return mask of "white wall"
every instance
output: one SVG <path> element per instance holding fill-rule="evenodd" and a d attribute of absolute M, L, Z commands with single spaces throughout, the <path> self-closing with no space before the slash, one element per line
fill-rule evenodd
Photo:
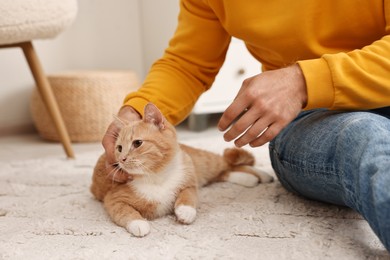
<path fill-rule="evenodd" d="M 68 70 L 95 69 L 133 69 L 142 80 L 153 61 L 160 57 L 176 27 L 179 0 L 79 0 L 79 13 L 72 27 L 54 39 L 37 41 L 34 43 L 43 66 L 48 74 Z M 31 130 L 32 121 L 29 110 L 29 100 L 33 85 L 33 79 L 21 51 L 17 49 L 0 49 L 0 136 L 15 131 Z"/>
<path fill-rule="evenodd" d="M 174 33 L 177 23 L 177 19 L 179 11 L 179 0 L 140 0 L 141 8 L 141 28 L 142 40 L 144 52 L 144 69 L 146 73 L 154 61 L 162 55 L 164 50 L 168 45 L 169 40 Z"/>

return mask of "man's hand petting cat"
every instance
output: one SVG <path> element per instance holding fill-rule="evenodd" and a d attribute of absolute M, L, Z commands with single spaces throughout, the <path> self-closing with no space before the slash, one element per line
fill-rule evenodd
<path fill-rule="evenodd" d="M 307 99 L 307 94 L 305 80 L 298 64 L 292 66 L 262 73 L 247 79 L 243 83 L 235 99 L 222 115 L 218 126 L 221 132 L 227 130 L 223 138 L 228 142 L 234 140 L 237 147 L 241 147 L 247 144 L 253 147 L 260 146 L 270 141 L 288 124 L 293 120 L 306 105 Z"/>
<path fill-rule="evenodd" d="M 102 140 L 102 144 L 105 150 L 106 158 L 106 166 L 107 176 L 114 181 L 123 183 L 129 181 L 129 175 L 121 170 L 117 165 L 117 162 L 115 158 L 115 144 L 120 128 L 114 120 L 109 126 Z M 135 111 L 132 107 L 128 106 L 123 106 L 118 113 L 118 117 L 126 121 L 133 121 L 141 119 L 141 117 L 139 113 Z"/>

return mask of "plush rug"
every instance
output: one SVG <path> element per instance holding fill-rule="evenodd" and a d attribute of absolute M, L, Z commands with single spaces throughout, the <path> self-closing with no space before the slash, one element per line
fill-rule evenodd
<path fill-rule="evenodd" d="M 75 160 L 67 160 L 62 157 L 47 158 L 35 160 L 0 163 L 0 259 L 203 259 L 375 259 L 390 259 L 388 254 L 365 221 L 356 213 L 349 209 L 307 200 L 289 193 L 277 181 L 252 188 L 247 188 L 228 183 L 218 183 L 203 188 L 200 193 L 200 204 L 196 221 L 190 225 L 179 225 L 171 215 L 151 222 L 151 233 L 143 238 L 132 237 L 126 230 L 111 223 L 100 202 L 94 200 L 89 191 L 93 167 L 101 151 L 79 154 Z M 227 144 L 212 137 L 184 142 L 188 144 L 221 153 Z M 256 154 L 257 166 L 272 174 L 267 147 L 250 150 Z"/>

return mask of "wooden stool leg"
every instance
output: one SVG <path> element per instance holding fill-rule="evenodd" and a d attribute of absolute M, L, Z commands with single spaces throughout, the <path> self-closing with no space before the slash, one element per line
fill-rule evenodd
<path fill-rule="evenodd" d="M 74 158 L 74 153 L 71 144 L 70 138 L 68 134 L 67 130 L 51 87 L 49 81 L 45 75 L 37 55 L 35 51 L 31 42 L 25 42 L 20 45 L 22 48 L 37 86 L 40 94 L 47 109 L 54 123 L 60 138 L 62 144 L 66 153 L 69 158 Z"/>

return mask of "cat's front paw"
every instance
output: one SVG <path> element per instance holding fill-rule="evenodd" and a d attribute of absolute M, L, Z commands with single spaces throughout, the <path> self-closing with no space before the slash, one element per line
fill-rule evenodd
<path fill-rule="evenodd" d="M 129 222 L 126 228 L 131 234 L 137 237 L 142 237 L 147 235 L 150 231 L 150 224 L 145 220 L 134 220 L 130 222 Z"/>
<path fill-rule="evenodd" d="M 194 222 L 196 215 L 196 209 L 191 206 L 185 205 L 179 205 L 179 206 L 175 208 L 175 214 L 177 218 L 178 221 L 184 224 L 190 224 L 193 222 Z"/>

